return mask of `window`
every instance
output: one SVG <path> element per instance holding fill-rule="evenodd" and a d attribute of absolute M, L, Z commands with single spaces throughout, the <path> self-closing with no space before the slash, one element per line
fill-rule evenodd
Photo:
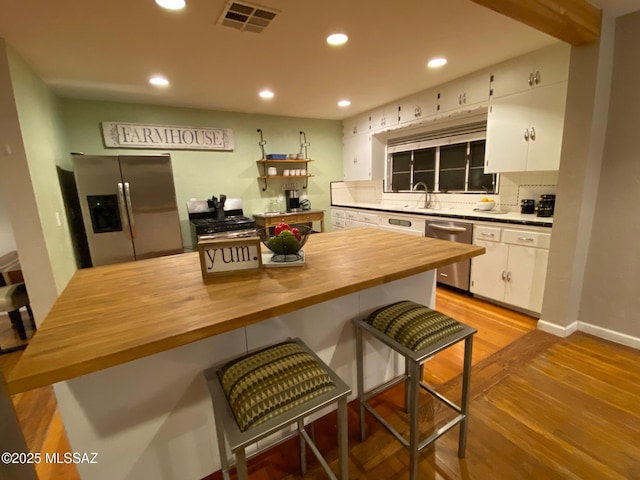
<path fill-rule="evenodd" d="M 421 182 L 432 192 L 450 192 L 497 193 L 497 174 L 484 174 L 484 161 L 486 138 L 486 121 L 419 134 L 415 136 L 389 140 L 387 147 L 388 157 L 387 180 L 387 190 L 396 192 L 411 191 L 417 186 L 422 190 Z"/>

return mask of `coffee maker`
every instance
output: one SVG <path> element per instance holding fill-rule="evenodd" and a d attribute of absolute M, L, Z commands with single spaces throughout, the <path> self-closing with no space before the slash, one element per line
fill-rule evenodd
<path fill-rule="evenodd" d="M 299 190 L 285 190 L 286 210 L 288 212 L 298 212 L 302 211 L 300 203 Z"/>
<path fill-rule="evenodd" d="M 537 217 L 552 217 L 554 213 L 555 203 L 555 195 L 551 194 L 544 194 L 540 196 L 537 208 Z"/>

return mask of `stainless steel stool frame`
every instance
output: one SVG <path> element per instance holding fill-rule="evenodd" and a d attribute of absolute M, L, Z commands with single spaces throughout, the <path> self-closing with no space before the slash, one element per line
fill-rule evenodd
<path fill-rule="evenodd" d="M 455 426 L 460 424 L 458 455 L 461 459 L 465 454 L 468 417 L 473 336 L 478 330 L 465 325 L 462 330 L 422 350 L 415 352 L 402 345 L 361 319 L 353 319 L 356 329 L 356 349 L 357 379 L 361 442 L 366 439 L 365 408 L 409 451 L 410 480 L 416 480 L 418 476 L 418 457 L 420 451 Z M 429 358 L 462 340 L 465 341 L 461 406 L 457 405 L 433 389 L 422 381 L 423 365 Z M 364 391 L 364 356 L 363 331 L 365 331 L 401 355 L 405 358 L 405 374 L 367 392 Z M 366 400 L 405 380 L 405 407 L 408 412 L 410 437 L 406 439 L 385 420 L 368 404 Z M 418 407 L 420 387 L 459 413 L 456 417 L 441 427 L 421 442 L 419 440 Z"/>
<path fill-rule="evenodd" d="M 246 480 L 248 476 L 246 461 L 246 447 L 295 423 L 300 437 L 300 466 L 302 475 L 306 474 L 306 443 L 312 451 L 331 479 L 338 480 L 304 428 L 304 418 L 337 401 L 338 442 L 340 473 L 340 480 L 348 480 L 348 443 L 347 398 L 351 393 L 351 388 L 345 383 L 313 352 L 299 338 L 289 339 L 296 342 L 324 368 L 336 386 L 334 390 L 319 396 L 280 415 L 243 432 L 239 429 L 233 413 L 218 379 L 217 372 L 221 367 L 233 359 L 226 360 L 204 372 L 212 400 L 223 478 L 229 480 L 229 461 L 226 448 L 227 442 L 236 460 L 235 463 L 238 479 Z M 252 352 L 248 352 L 237 357 L 244 357 Z"/>

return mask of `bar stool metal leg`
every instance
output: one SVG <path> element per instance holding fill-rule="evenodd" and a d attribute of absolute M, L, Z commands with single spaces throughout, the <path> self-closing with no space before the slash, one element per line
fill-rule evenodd
<path fill-rule="evenodd" d="M 366 438 L 365 409 L 364 404 L 365 399 L 364 384 L 364 377 L 363 364 L 364 360 L 363 341 L 363 332 L 361 328 L 356 328 L 356 353 L 357 375 L 358 400 L 359 410 L 360 436 L 361 441 L 364 442 Z"/>
<path fill-rule="evenodd" d="M 340 467 L 340 480 L 348 480 L 348 429 L 347 406 L 346 398 L 342 398 L 338 403 L 338 414 L 337 419 L 339 431 L 338 436 L 339 461 Z"/>
<path fill-rule="evenodd" d="M 420 371 L 419 364 L 415 362 L 407 362 L 409 367 L 409 377 L 406 382 L 409 387 L 408 409 L 410 434 L 409 437 L 409 454 L 410 458 L 409 462 L 410 474 L 409 476 L 410 480 L 416 480 L 418 476 L 419 446 L 419 424 L 418 420 L 419 414 L 419 396 L 420 382 L 419 373 Z"/>
<path fill-rule="evenodd" d="M 226 442 L 223 428 L 223 423 L 219 415 L 214 415 L 214 419 L 216 428 L 216 434 L 218 445 L 220 461 L 221 461 L 221 469 L 223 476 L 223 480 L 230 480 L 229 473 L 229 466 L 226 447 Z"/>
<path fill-rule="evenodd" d="M 248 480 L 247 462 L 245 449 L 246 448 L 242 447 L 234 452 L 236 459 L 236 471 L 238 480 Z"/>
<path fill-rule="evenodd" d="M 305 428 L 304 425 L 304 419 L 299 419 L 297 423 L 298 427 L 299 438 L 300 458 L 300 465 L 301 475 L 305 475 L 307 471 L 306 456 L 306 442 L 303 434 L 302 434 Z"/>
<path fill-rule="evenodd" d="M 464 365 L 463 374 L 462 394 L 461 403 L 461 413 L 464 417 L 460 424 L 459 440 L 458 457 L 461 458 L 465 457 L 468 420 L 470 390 L 470 378 L 472 363 L 472 356 L 473 336 L 470 336 L 465 339 Z"/>

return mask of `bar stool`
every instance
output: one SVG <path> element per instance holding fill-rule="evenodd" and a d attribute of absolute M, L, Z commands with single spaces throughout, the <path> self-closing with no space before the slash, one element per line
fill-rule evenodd
<path fill-rule="evenodd" d="M 419 452 L 456 425 L 460 424 L 458 455 L 461 459 L 465 455 L 473 336 L 478 331 L 437 311 L 411 301 L 402 301 L 379 308 L 363 319 L 355 319 L 356 337 L 357 377 L 361 440 L 364 441 L 366 436 L 364 414 L 365 408 L 409 450 L 410 480 L 416 480 L 418 476 L 418 462 Z M 463 340 L 465 346 L 461 406 L 456 405 L 422 381 L 423 366 L 428 358 Z M 372 336 L 403 356 L 405 360 L 405 374 L 373 389 L 368 392 L 364 392 L 363 335 L 365 331 Z M 409 440 L 400 434 L 367 403 L 368 399 L 403 381 L 405 382 L 405 408 L 408 412 L 409 424 Z M 418 418 L 419 391 L 421 387 L 457 412 L 457 416 L 420 442 Z"/>
<path fill-rule="evenodd" d="M 222 471 L 225 480 L 229 480 L 229 461 L 225 444 L 228 443 L 235 460 L 238 480 L 247 480 L 246 447 L 293 424 L 297 424 L 297 432 L 300 438 L 300 467 L 303 476 L 306 472 L 306 447 L 307 443 L 331 479 L 338 480 L 304 428 L 304 419 L 315 412 L 333 403 L 337 403 L 338 442 L 340 479 L 347 480 L 348 472 L 347 398 L 352 390 L 300 340 L 296 338 L 246 354 L 204 372 L 212 399 Z"/>

